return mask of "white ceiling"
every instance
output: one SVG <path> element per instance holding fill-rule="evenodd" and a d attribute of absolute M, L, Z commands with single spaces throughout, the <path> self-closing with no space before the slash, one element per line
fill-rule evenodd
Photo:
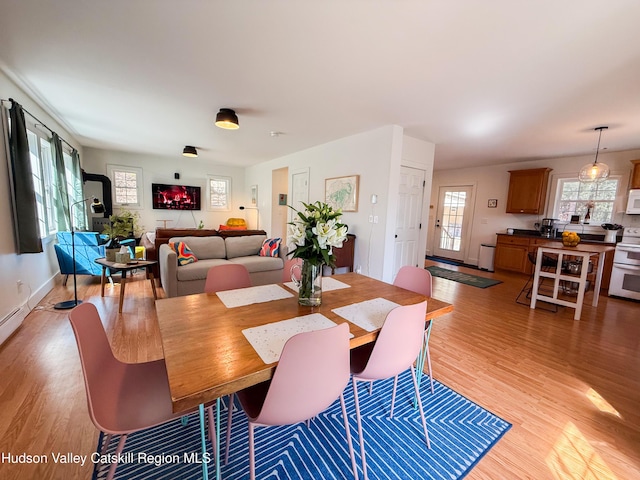
<path fill-rule="evenodd" d="M 407 135 L 436 143 L 436 170 L 593 153 L 597 142 L 596 126 L 609 125 L 601 144 L 610 151 L 640 149 L 640 1 L 636 0 L 323 0 L 106 0 L 2 0 L 0 19 L 0 67 L 48 109 L 84 146 L 179 156 L 185 144 L 197 146 L 202 161 L 243 166 L 257 163 L 391 123 L 403 126 Z M 223 131 L 212 124 L 220 107 L 236 109 L 242 127 L 236 131 Z M 284 132 L 273 138 L 270 131 Z"/>

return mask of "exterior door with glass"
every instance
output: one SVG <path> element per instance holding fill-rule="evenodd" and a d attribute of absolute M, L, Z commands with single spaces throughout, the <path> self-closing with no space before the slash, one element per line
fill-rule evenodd
<path fill-rule="evenodd" d="M 460 261 L 464 261 L 467 252 L 468 236 L 468 227 L 472 214 L 472 203 L 473 185 L 465 186 L 444 186 L 440 187 L 435 229 L 434 255 Z"/>

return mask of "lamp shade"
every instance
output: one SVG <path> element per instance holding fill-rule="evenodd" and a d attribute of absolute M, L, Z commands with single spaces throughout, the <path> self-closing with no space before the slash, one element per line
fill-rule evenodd
<path fill-rule="evenodd" d="M 196 157 L 198 156 L 197 149 L 193 146 L 185 146 L 183 150 L 183 151 L 182 155 L 186 157 Z"/>
<path fill-rule="evenodd" d="M 98 214 L 103 213 L 105 212 L 105 208 L 104 204 L 102 204 L 98 198 L 94 197 L 91 206 L 91 211 L 94 213 Z"/>
<path fill-rule="evenodd" d="M 584 166 L 583 166 L 579 173 L 579 180 L 582 182 L 600 182 L 608 178 L 610 173 L 610 169 L 606 164 L 602 163 L 590 163 Z"/>
<path fill-rule="evenodd" d="M 599 131 L 599 135 L 594 162 L 586 165 L 581 168 L 578 178 L 582 182 L 601 182 L 608 178 L 610 174 L 609 166 L 603 163 L 598 163 L 598 157 L 602 131 L 609 128 L 606 126 L 601 126 L 594 129 L 594 130 Z"/>
<path fill-rule="evenodd" d="M 221 128 L 226 129 L 234 130 L 239 128 L 239 123 L 238 118 L 234 110 L 226 108 L 221 108 L 216 117 L 215 125 Z"/>

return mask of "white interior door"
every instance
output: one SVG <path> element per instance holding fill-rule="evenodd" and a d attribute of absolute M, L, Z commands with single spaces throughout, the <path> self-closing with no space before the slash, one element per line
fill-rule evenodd
<path fill-rule="evenodd" d="M 442 186 L 439 190 L 439 196 L 435 229 L 434 255 L 464 261 L 467 249 L 467 231 L 472 212 L 471 201 L 474 186 Z"/>
<path fill-rule="evenodd" d="M 290 205 L 297 210 L 304 210 L 304 208 L 300 202 L 309 203 L 309 168 L 293 172 L 291 177 L 292 179 L 291 183 L 292 189 L 292 196 Z M 292 218 L 294 212 L 290 210 L 290 218 Z"/>
<path fill-rule="evenodd" d="M 420 234 L 423 198 L 425 178 L 425 171 L 408 167 L 401 167 L 399 191 L 394 244 L 394 278 L 400 268 L 406 265 L 419 266 L 418 251 L 419 240 Z"/>

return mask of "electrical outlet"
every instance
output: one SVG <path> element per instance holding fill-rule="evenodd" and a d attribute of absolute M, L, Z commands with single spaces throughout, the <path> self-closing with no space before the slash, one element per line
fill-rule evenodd
<path fill-rule="evenodd" d="M 379 218 L 377 215 L 373 217 L 373 223 L 377 224 L 379 219 Z"/>

